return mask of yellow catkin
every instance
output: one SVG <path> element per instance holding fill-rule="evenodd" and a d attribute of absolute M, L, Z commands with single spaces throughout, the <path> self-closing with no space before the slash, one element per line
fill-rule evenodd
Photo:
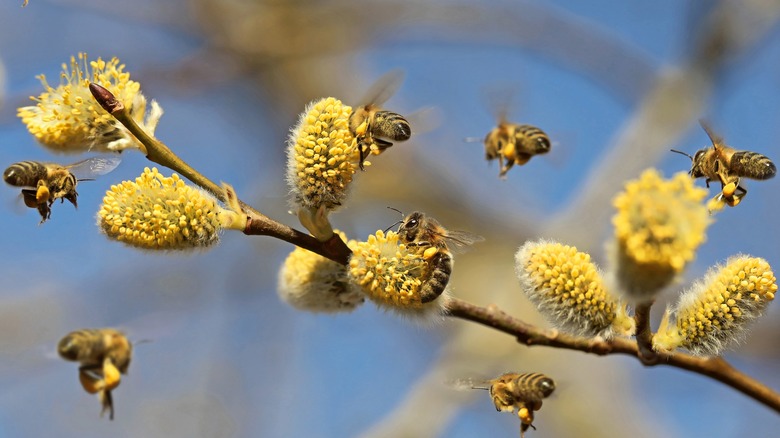
<path fill-rule="evenodd" d="M 448 297 L 446 292 L 436 299 L 428 303 L 422 303 L 420 290 L 430 272 L 428 262 L 420 251 L 412 251 L 399 241 L 399 235 L 391 230 L 386 234 L 380 230 L 363 242 L 353 242 L 349 245 L 353 252 L 348 267 L 348 273 L 352 283 L 358 286 L 363 293 L 379 306 L 406 316 L 417 317 L 428 317 L 442 314 L 445 310 Z"/>
<path fill-rule="evenodd" d="M 116 58 L 106 61 L 100 58 L 89 62 L 86 53 L 79 53 L 77 57 L 71 57 L 69 64 L 63 64 L 59 86 L 51 86 L 44 75 L 37 76 L 46 90 L 39 95 L 31 98 L 37 104 L 18 108 L 17 113 L 31 134 L 44 146 L 58 152 L 77 153 L 88 151 L 109 152 L 138 147 L 137 140 L 95 101 L 88 87 L 91 81 L 106 88 L 128 108 L 131 116 L 152 136 L 163 110 L 153 101 L 147 117 L 146 98 L 140 93 L 140 84 L 130 79 L 130 74 L 124 71 L 125 66 Z"/>
<path fill-rule="evenodd" d="M 285 260 L 281 267 L 278 278 L 278 293 L 281 299 L 297 309 L 313 312 L 348 312 L 353 310 L 365 301 L 363 293 L 358 290 L 349 287 L 347 275 L 347 268 L 343 265 L 300 247 L 296 247 Z M 336 231 L 342 239 L 346 241 L 346 237 L 344 233 Z"/>
<path fill-rule="evenodd" d="M 323 206 L 326 210 L 334 210 L 346 200 L 348 186 L 351 182 L 356 171 L 359 155 L 352 135 L 349 129 L 349 117 L 352 111 L 351 107 L 344 105 L 337 99 L 330 97 L 309 104 L 300 117 L 298 124 L 292 129 L 288 144 L 287 180 L 296 204 L 300 207 L 316 210 Z"/>
<path fill-rule="evenodd" d="M 664 179 L 654 168 L 644 171 L 639 179 L 627 182 L 624 190 L 614 198 L 614 205 L 617 211 L 613 219 L 615 230 L 615 241 L 611 248 L 613 258 L 616 264 L 616 276 L 622 291 L 635 301 L 651 299 L 658 291 L 671 283 L 674 279 L 695 256 L 696 251 L 706 238 L 706 230 L 711 221 L 707 209 L 702 202 L 708 191 L 694 186 L 693 181 L 687 173 L 679 172 L 671 179 Z"/>
<path fill-rule="evenodd" d="M 685 348 L 695 355 L 710 356 L 720 355 L 724 349 L 739 341 L 745 336 L 749 323 L 763 314 L 766 307 L 774 298 L 778 288 L 775 277 L 769 265 L 764 259 L 741 255 L 728 259 L 725 265 L 711 269 L 704 278 L 683 294 L 673 310 L 667 312 L 659 330 L 653 339 L 654 348 L 659 351 L 669 351 L 679 348 Z"/>
<path fill-rule="evenodd" d="M 520 247 L 516 254 L 516 270 L 524 292 L 546 318 L 559 328 L 572 333 L 585 336 L 631 335 L 634 330 L 634 321 L 627 314 L 625 305 L 607 290 L 598 269 L 587 253 L 580 252 L 574 247 L 550 241 L 541 240 L 529 242 Z"/>
<path fill-rule="evenodd" d="M 169 177 L 164 177 L 155 169 L 145 168 L 144 172 L 134 181 L 125 181 L 112 187 L 107 191 L 97 216 L 100 229 L 109 237 L 136 247 L 147 249 L 180 250 L 207 247 L 217 242 L 222 225 L 220 220 L 225 210 L 221 208 L 215 199 L 198 189 L 186 185 L 176 173 Z"/>

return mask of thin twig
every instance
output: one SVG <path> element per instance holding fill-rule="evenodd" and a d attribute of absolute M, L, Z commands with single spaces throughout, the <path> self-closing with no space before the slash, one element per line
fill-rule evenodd
<path fill-rule="evenodd" d="M 653 333 L 650 324 L 650 310 L 654 301 L 650 301 L 641 303 L 636 306 L 634 317 L 636 322 L 636 339 L 638 350 L 638 358 L 646 365 L 653 365 L 657 364 L 659 360 L 659 356 L 652 348 L 652 339 Z"/>
<path fill-rule="evenodd" d="M 637 344 L 629 339 L 619 338 L 608 340 L 595 340 L 574 336 L 554 330 L 545 330 L 526 323 L 507 314 L 494 306 L 480 307 L 454 297 L 448 304 L 449 315 L 494 328 L 517 338 L 518 342 L 530 346 L 539 345 L 580 351 L 599 355 L 622 354 L 639 358 L 639 350 Z M 760 382 L 734 368 L 720 357 L 710 358 L 701 358 L 677 352 L 672 354 L 666 353 L 658 353 L 659 362 L 652 364 L 643 363 L 647 366 L 666 365 L 683 369 L 715 379 L 737 390 L 779 413 L 780 413 L 780 395 Z"/>
<path fill-rule="evenodd" d="M 149 160 L 162 166 L 172 169 L 203 189 L 209 192 L 223 202 L 227 202 L 226 194 L 222 188 L 193 168 L 176 155 L 163 143 L 145 132 L 130 115 L 122 102 L 117 99 L 109 90 L 95 83 L 90 83 L 90 90 L 98 103 L 132 133 L 143 146 L 141 149 Z M 351 252 L 344 242 L 336 235 L 325 242 L 321 242 L 312 236 L 282 224 L 264 215 L 244 202 L 239 200 L 242 210 L 247 216 L 247 225 L 243 233 L 250 235 L 263 235 L 275 237 L 321 255 L 342 264 L 346 264 Z"/>

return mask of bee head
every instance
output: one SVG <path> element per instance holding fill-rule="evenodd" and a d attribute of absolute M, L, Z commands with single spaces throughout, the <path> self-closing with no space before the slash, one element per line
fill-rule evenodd
<path fill-rule="evenodd" d="M 71 335 L 68 335 L 63 338 L 60 341 L 57 349 L 60 356 L 66 360 L 75 361 L 78 359 L 81 349 L 77 342 L 75 337 Z"/>
<path fill-rule="evenodd" d="M 399 234 L 408 242 L 414 241 L 418 234 L 419 233 L 420 225 L 424 219 L 424 214 L 420 212 L 413 212 L 404 219 L 401 223 L 399 230 Z"/>
<path fill-rule="evenodd" d="M 691 169 L 689 173 L 693 178 L 697 178 L 705 176 L 703 165 L 707 149 L 700 149 L 692 158 L 692 165 Z"/>
<path fill-rule="evenodd" d="M 61 198 L 65 198 L 75 204 L 75 189 L 77 182 L 77 178 L 71 173 L 69 173 L 62 178 L 57 178 L 52 180 L 49 187 L 51 193 L 54 199 Z"/>
<path fill-rule="evenodd" d="M 680 154 L 685 156 L 691 159 L 692 165 L 689 174 L 694 178 L 698 178 L 704 176 L 704 174 L 701 168 L 701 160 L 706 150 L 699 150 L 694 157 L 682 151 L 671 149 L 672 152 Z"/>

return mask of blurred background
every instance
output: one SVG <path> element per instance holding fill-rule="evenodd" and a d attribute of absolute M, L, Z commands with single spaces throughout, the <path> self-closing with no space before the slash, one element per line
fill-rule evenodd
<path fill-rule="evenodd" d="M 352 238 L 361 238 L 398 220 L 386 207 L 427 212 L 449 228 L 467 230 L 487 239 L 458 257 L 450 288 L 455 295 L 481 305 L 494 304 L 530 322 L 546 325 L 522 294 L 514 277 L 513 252 L 527 239 L 545 237 L 576 245 L 606 267 L 603 245 L 611 233 L 611 199 L 627 181 L 653 165 L 668 175 L 690 169 L 689 159 L 667 151 L 672 147 L 692 154 L 710 142 L 696 120 L 706 116 L 731 146 L 753 150 L 780 161 L 780 4 L 777 0 L 624 2 L 428 0 L 186 0 L 115 2 L 92 0 L 31 0 L 27 7 L 9 0 L 0 5 L 0 164 L 26 160 L 75 162 L 83 156 L 55 156 L 36 144 L 14 112 L 43 90 L 35 76 L 44 73 L 54 85 L 65 61 L 82 50 L 94 58 L 120 57 L 147 97 L 156 99 L 166 111 L 155 134 L 185 160 L 214 180 L 231 182 L 241 197 L 267 215 L 301 229 L 288 211 L 284 178 L 286 136 L 308 101 L 331 95 L 357 106 L 372 82 L 391 69 L 405 70 L 405 83 L 385 107 L 405 115 L 433 105 L 440 121 L 374 159 L 369 170 L 356 176 L 350 201 L 331 221 Z M 555 377 L 559 389 L 537 414 L 531 437 L 693 437 L 771 436 L 780 426 L 779 415 L 715 381 L 663 366 L 645 370 L 635 359 L 519 346 L 509 336 L 457 319 L 428 328 L 365 305 L 351 314 L 316 315 L 297 312 L 276 298 L 276 271 L 292 247 L 276 240 L 226 232 L 220 246 L 195 255 L 138 252 L 99 235 L 93 217 L 109 184 L 136 177 L 149 162 L 130 150 L 114 173 L 79 186 L 79 209 L 56 203 L 51 220 L 40 227 L 37 211 L 24 208 L 14 187 L 1 189 L 0 242 L 0 436 L 233 437 L 435 437 L 518 436 L 518 418 L 496 412 L 486 391 L 455 391 L 442 382 L 463 377 L 490 378 L 507 371 L 539 371 Z M 762 257 L 780 268 L 778 182 L 746 182 L 750 193 L 738 207 L 719 213 L 697 258 L 678 285 L 670 288 L 656 306 L 654 326 L 665 304 L 713 265 L 739 252 Z M 71 329 L 106 326 L 125 328 L 132 340 L 153 339 L 137 347 L 129 374 L 114 393 L 116 420 L 99 419 L 99 402 L 79 386 L 76 365 L 56 358 L 56 342 Z M 464 142 L 465 137 L 483 137 L 496 123 L 495 93 L 511 96 L 509 120 L 538 125 L 554 139 L 553 150 L 499 179 L 497 163 L 486 164 L 482 144 Z M 738 349 L 726 356 L 735 366 L 778 390 L 780 311 L 775 304 Z"/>

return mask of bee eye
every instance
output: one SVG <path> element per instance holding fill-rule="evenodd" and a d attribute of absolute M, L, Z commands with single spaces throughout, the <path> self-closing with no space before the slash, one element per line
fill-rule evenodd
<path fill-rule="evenodd" d="M 411 219 L 405 224 L 405 228 L 413 228 L 417 226 L 418 224 L 418 220 L 416 219 Z"/>
<path fill-rule="evenodd" d="M 70 337 L 66 337 L 60 341 L 58 347 L 58 351 L 61 357 L 70 360 L 76 360 L 78 357 L 79 348 L 75 344 Z"/>

